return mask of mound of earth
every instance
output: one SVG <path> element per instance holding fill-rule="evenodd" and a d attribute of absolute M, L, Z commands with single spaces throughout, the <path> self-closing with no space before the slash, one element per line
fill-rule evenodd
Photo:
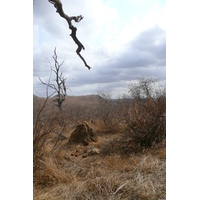
<path fill-rule="evenodd" d="M 69 144 L 76 143 L 81 143 L 86 146 L 87 145 L 91 142 L 97 142 L 98 140 L 96 133 L 86 122 L 82 122 L 84 123 L 81 123 L 77 125 L 75 130 L 72 132 L 68 142 Z"/>

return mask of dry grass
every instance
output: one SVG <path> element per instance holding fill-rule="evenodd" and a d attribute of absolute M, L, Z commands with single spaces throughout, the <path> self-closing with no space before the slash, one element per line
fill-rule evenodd
<path fill-rule="evenodd" d="M 34 174 L 34 199 L 42 200 L 43 199 L 53 200 L 57 199 L 61 200 L 74 199 L 150 199 L 166 198 L 166 153 L 165 155 L 166 148 L 164 143 L 154 149 L 147 151 L 149 152 L 126 156 L 113 153 L 109 156 L 106 156 L 101 153 L 97 155 L 91 156 L 84 159 L 81 157 L 71 157 L 71 153 L 75 148 L 79 148 L 81 146 L 69 146 L 56 151 L 51 157 L 45 157 L 43 161 L 41 161 L 41 169 Z M 109 139 L 104 139 L 106 135 L 101 135 L 98 143 L 90 145 L 86 148 L 101 147 L 103 143 L 109 145 Z M 116 135 L 117 138 L 120 135 Z"/>
<path fill-rule="evenodd" d="M 110 130 L 103 120 L 98 118 L 90 118 L 93 114 L 91 108 L 88 111 L 85 107 L 85 116 L 80 116 L 79 107 L 67 111 L 75 111 L 71 114 L 79 116 L 75 121 L 72 117 L 63 114 L 63 118 L 60 122 L 65 122 L 66 126 L 59 122 L 59 120 L 52 124 L 52 130 L 46 139 L 42 149 L 41 156 L 38 160 L 38 166 L 33 175 L 33 200 L 78 200 L 93 199 L 97 200 L 106 199 L 110 200 L 127 199 L 144 199 L 148 200 L 166 199 L 166 146 L 165 141 L 154 145 L 149 149 L 142 151 L 135 152 L 132 144 L 122 140 L 122 135 L 126 132 L 116 132 L 110 133 Z M 92 149 L 96 148 L 100 150 L 100 153 L 95 155 L 88 155 L 86 158 L 71 156 L 72 152 L 83 147 L 80 145 L 72 145 L 66 144 L 70 135 L 78 122 L 83 118 L 97 133 L 98 139 L 97 143 L 91 142 L 86 148 L 88 152 Z M 54 110 L 50 110 L 52 104 L 48 104 L 45 108 L 41 116 L 41 122 L 44 122 L 44 129 L 49 127 L 49 118 L 45 116 L 53 116 Z M 66 138 L 60 141 L 61 147 L 57 149 L 50 156 L 49 153 L 53 147 L 57 136 L 56 132 L 60 132 Z M 34 103 L 34 116 L 38 113 L 39 101 Z M 122 124 L 118 123 L 117 130 Z M 84 118 L 88 115 L 88 118 Z"/>

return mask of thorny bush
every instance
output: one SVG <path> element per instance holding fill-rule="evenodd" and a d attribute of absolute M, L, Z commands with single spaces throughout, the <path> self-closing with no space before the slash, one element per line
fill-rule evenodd
<path fill-rule="evenodd" d="M 138 151 L 141 148 L 150 148 L 154 143 L 158 143 L 162 141 L 162 140 L 166 138 L 166 101 L 165 88 L 160 89 L 158 86 L 158 80 L 153 79 L 149 78 L 148 79 L 142 78 L 137 82 L 139 83 L 130 85 L 130 90 L 132 94 L 136 94 L 133 97 L 132 103 L 127 114 L 125 118 L 126 123 L 125 134 L 126 132 L 124 139 L 129 142 L 134 143 Z"/>

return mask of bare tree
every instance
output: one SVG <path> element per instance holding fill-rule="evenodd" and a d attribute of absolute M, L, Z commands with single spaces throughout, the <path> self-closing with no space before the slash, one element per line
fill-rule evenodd
<path fill-rule="evenodd" d="M 82 49 L 85 50 L 85 48 L 82 43 L 78 40 L 77 35 L 76 37 L 77 28 L 72 25 L 72 20 L 74 20 L 76 22 L 80 22 L 83 18 L 83 16 L 82 15 L 76 16 L 71 16 L 71 17 L 64 13 L 61 1 L 59 0 L 49 0 L 49 2 L 53 4 L 56 9 L 57 9 L 56 12 L 58 12 L 60 16 L 67 20 L 69 27 L 70 30 L 71 28 L 71 32 L 72 31 L 70 35 L 74 41 L 77 45 L 78 47 L 76 51 L 76 52 L 78 55 L 82 60 L 87 68 L 90 70 L 91 67 L 87 64 L 85 60 L 81 55 L 80 53 Z"/>
<path fill-rule="evenodd" d="M 158 89 L 157 87 L 159 82 L 159 79 L 157 79 L 150 77 L 141 77 L 137 79 L 136 82 L 131 82 L 129 86 L 129 91 L 130 97 L 134 99 L 139 100 L 147 98 L 154 98 Z"/>
<path fill-rule="evenodd" d="M 57 102 L 56 107 L 57 105 L 59 109 L 62 113 L 62 103 L 64 102 L 66 95 L 66 91 L 65 80 L 67 79 L 62 77 L 62 71 L 60 74 L 60 68 L 63 63 L 63 61 L 60 65 L 59 62 L 57 60 L 56 48 L 55 47 L 54 52 L 53 58 L 55 63 L 54 65 L 55 69 L 50 69 L 55 73 L 56 77 L 56 80 L 55 78 L 56 84 L 44 83 L 39 77 L 39 79 L 42 83 L 42 84 L 46 85 L 51 88 L 56 92 L 54 93 L 57 93 L 55 101 Z"/>

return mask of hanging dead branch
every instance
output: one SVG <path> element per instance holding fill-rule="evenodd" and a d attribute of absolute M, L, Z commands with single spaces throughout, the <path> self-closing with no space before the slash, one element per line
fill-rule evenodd
<path fill-rule="evenodd" d="M 62 6 L 62 4 L 60 0 L 49 0 L 49 2 L 53 4 L 56 9 L 57 9 L 56 12 L 58 12 L 60 16 L 67 20 L 69 27 L 70 30 L 71 28 L 71 32 L 72 31 L 70 35 L 74 41 L 77 45 L 78 47 L 76 51 L 76 52 L 78 55 L 82 60 L 87 68 L 90 70 L 91 67 L 87 64 L 85 60 L 81 55 L 80 53 L 82 49 L 85 50 L 85 48 L 82 43 L 78 40 L 77 35 L 76 37 L 77 28 L 72 25 L 72 20 L 74 20 L 76 22 L 80 22 L 83 18 L 83 16 L 82 15 L 76 16 L 71 16 L 71 17 L 64 13 Z"/>

